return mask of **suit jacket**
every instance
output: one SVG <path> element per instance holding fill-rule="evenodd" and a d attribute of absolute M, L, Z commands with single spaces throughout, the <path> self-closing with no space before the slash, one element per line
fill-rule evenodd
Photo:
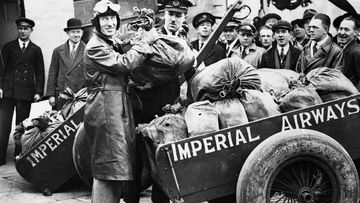
<path fill-rule="evenodd" d="M 215 43 L 212 48 L 211 50 L 207 55 L 205 60 L 204 61 L 205 66 L 211 65 L 212 64 L 220 60 L 225 58 L 226 56 L 225 49 L 220 45 L 216 43 Z M 196 40 L 191 42 L 192 48 L 198 51 L 200 50 L 199 44 L 199 40 Z"/>
<path fill-rule="evenodd" d="M 84 67 L 83 58 L 85 43 L 81 41 L 79 42 L 74 59 L 72 61 L 70 54 L 69 41 L 57 47 L 53 50 L 52 59 L 50 64 L 48 80 L 47 91 L 47 95 L 56 97 L 68 87 L 75 93 L 83 87 L 85 82 L 84 73 Z"/>
<path fill-rule="evenodd" d="M 278 46 L 274 45 L 267 51 L 262 55 L 262 58 L 260 63 L 259 68 L 275 68 L 273 69 L 279 68 L 276 64 L 276 56 L 278 59 L 277 47 Z M 299 49 L 294 47 L 295 46 L 290 45 L 290 47 L 286 57 L 286 60 L 290 59 L 289 60 L 289 64 L 288 69 L 293 70 L 295 70 L 296 64 L 298 59 L 301 52 Z"/>
<path fill-rule="evenodd" d="M 360 45 L 355 41 L 357 40 L 353 40 L 343 49 L 344 57 L 344 67 L 343 71 L 344 75 L 348 77 L 353 84 L 356 85 L 359 83 L 360 75 Z"/>
<path fill-rule="evenodd" d="M 4 64 L 4 68 L 0 70 L 0 87 L 3 91 L 4 97 L 22 100 L 33 100 L 35 93 L 42 95 L 43 94 L 45 74 L 44 76 L 44 64 L 42 52 L 40 47 L 30 41 L 26 49 L 22 52 L 17 39 L 4 45 L 4 46 L 1 52 L 2 54 Z"/>
<path fill-rule="evenodd" d="M 296 71 L 300 73 L 300 72 L 304 72 L 305 74 L 314 69 L 319 67 L 323 67 L 334 68 L 342 71 L 343 69 L 344 64 L 343 57 L 343 53 L 341 49 L 337 44 L 333 43 L 331 37 L 329 37 L 324 44 L 321 45 L 321 46 L 314 55 L 315 56 L 311 57 L 311 41 L 305 46 L 301 53 L 296 66 Z"/>

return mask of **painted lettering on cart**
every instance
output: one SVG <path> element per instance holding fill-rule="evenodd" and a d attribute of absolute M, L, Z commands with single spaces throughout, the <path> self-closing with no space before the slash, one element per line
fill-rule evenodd
<path fill-rule="evenodd" d="M 358 104 L 358 99 L 353 99 L 344 102 L 322 107 L 322 108 L 315 109 L 290 116 L 282 116 L 282 131 L 302 128 L 306 128 L 317 124 L 322 123 L 352 115 L 360 112 L 360 108 Z"/>
<path fill-rule="evenodd" d="M 26 158 L 31 164 L 32 167 L 34 167 L 42 160 L 47 156 L 48 152 L 53 151 L 71 135 L 71 133 L 75 133 L 78 128 L 80 124 L 76 124 L 74 120 L 71 120 L 65 124 L 54 132 L 52 132 L 50 136 L 46 139 L 44 143 L 40 144 L 36 149 L 31 151 Z"/>
<path fill-rule="evenodd" d="M 206 154 L 211 153 L 243 144 L 250 143 L 261 139 L 259 135 L 255 136 L 252 135 L 250 127 L 247 127 L 242 129 L 238 129 L 234 131 L 231 130 L 227 132 L 215 134 L 211 136 L 196 140 L 193 140 L 189 142 L 182 143 L 172 144 L 173 160 L 178 161 L 192 158 L 197 156 L 201 154 Z"/>

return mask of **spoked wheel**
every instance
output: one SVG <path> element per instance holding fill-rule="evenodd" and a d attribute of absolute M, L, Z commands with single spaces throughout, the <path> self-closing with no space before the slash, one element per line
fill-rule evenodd
<path fill-rule="evenodd" d="M 250 154 L 244 163 L 238 178 L 236 194 L 238 203 L 313 203 L 338 203 L 342 202 L 351 203 L 358 203 L 359 199 L 360 186 L 358 174 L 355 166 L 351 158 L 344 148 L 336 141 L 330 137 L 317 131 L 303 129 L 301 130 L 293 130 L 278 133 L 268 138 L 258 145 Z"/>
<path fill-rule="evenodd" d="M 299 157 L 288 161 L 282 165 L 275 171 L 273 176 L 270 180 L 266 198 L 270 200 L 271 203 L 309 203 L 320 202 L 329 203 L 336 202 L 338 195 L 335 191 L 339 191 L 338 184 L 330 168 L 319 160 L 315 159 L 312 157 Z"/>

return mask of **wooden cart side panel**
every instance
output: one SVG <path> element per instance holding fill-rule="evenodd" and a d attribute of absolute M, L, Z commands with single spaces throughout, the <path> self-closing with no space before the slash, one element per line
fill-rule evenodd
<path fill-rule="evenodd" d="M 51 193 L 55 191 L 73 176 L 77 173 L 72 159 L 72 148 L 75 135 L 80 123 L 83 122 L 84 107 L 83 107 L 77 111 L 70 117 L 45 137 L 28 152 L 21 156 L 16 162 L 16 168 L 19 174 L 26 180 L 38 188 L 43 191 L 46 190 Z"/>
<path fill-rule="evenodd" d="M 172 198 L 176 198 L 179 194 L 187 202 L 196 202 L 203 201 L 235 192 L 238 175 L 244 162 L 253 149 L 261 142 L 270 136 L 276 133 L 287 130 L 304 128 L 316 130 L 324 133 L 332 137 L 340 143 L 349 153 L 352 158 L 356 159 L 360 157 L 359 151 L 360 145 L 360 113 L 359 100 L 360 94 L 342 99 L 303 109 L 260 120 L 243 125 L 221 130 L 216 132 L 200 136 L 189 138 L 162 146 L 157 150 L 156 157 L 158 169 L 158 181 L 160 185 L 166 187 L 165 192 Z M 175 175 L 171 175 L 171 170 L 163 170 L 166 168 L 171 168 L 170 163 L 171 161 L 174 168 Z M 174 176 L 177 179 L 179 188 L 176 187 Z M 167 156 L 168 152 L 170 159 Z"/>

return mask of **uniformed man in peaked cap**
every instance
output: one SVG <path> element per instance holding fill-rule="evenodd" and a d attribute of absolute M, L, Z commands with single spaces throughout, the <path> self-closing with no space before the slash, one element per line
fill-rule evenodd
<path fill-rule="evenodd" d="M 178 36 L 180 28 L 185 21 L 187 15 L 188 7 L 193 6 L 193 5 L 190 1 L 186 0 L 166 0 L 165 2 L 165 6 L 164 21 L 165 19 L 163 30 L 162 28 L 162 33 L 165 34 L 173 35 Z"/>
<path fill-rule="evenodd" d="M 24 120 L 29 117 L 32 102 L 40 100 L 43 93 L 44 85 L 44 65 L 42 52 L 40 47 L 33 43 L 30 39 L 35 23 L 33 20 L 22 17 L 15 21 L 17 26 L 18 38 L 4 45 L 1 51 L 4 63 L 4 68 L 0 69 L 0 166 L 5 164 L 8 141 L 11 130 L 11 125 L 14 109 L 16 110 L 16 124 L 20 124 Z"/>
<path fill-rule="evenodd" d="M 176 99 L 180 96 L 180 83 L 177 78 L 160 85 L 152 87 L 148 89 L 134 89 L 141 102 L 142 106 L 141 110 L 134 107 L 134 113 L 135 125 L 142 123 L 148 123 L 153 120 L 156 116 L 160 116 L 164 115 L 164 111 L 161 109 L 167 104 L 173 104 Z M 162 34 L 176 36 L 181 36 L 182 28 L 187 16 L 188 7 L 193 5 L 190 1 L 186 0 L 165 0 L 164 25 L 164 26 L 159 29 Z M 152 191 L 152 195 L 151 199 L 153 203 L 169 203 L 169 199 L 161 190 L 156 184 L 153 184 Z"/>
<path fill-rule="evenodd" d="M 234 18 L 232 18 L 227 24 L 224 29 L 223 34 L 225 38 L 226 42 L 225 47 L 224 47 L 226 51 L 226 56 L 228 57 L 231 50 L 235 45 L 235 43 L 238 41 L 236 40 L 238 37 L 238 28 L 241 23 L 241 21 Z"/>
<path fill-rule="evenodd" d="M 192 23 L 193 23 L 194 28 L 197 30 L 199 38 L 196 40 L 191 42 L 192 47 L 199 52 L 208 41 L 213 30 L 212 27 L 215 23 L 215 17 L 211 14 L 207 12 L 202 12 L 195 16 Z M 204 64 L 207 66 L 220 60 L 224 58 L 225 58 L 225 49 L 221 46 L 220 45 L 215 43 L 207 55 L 206 60 L 205 58 Z"/>

